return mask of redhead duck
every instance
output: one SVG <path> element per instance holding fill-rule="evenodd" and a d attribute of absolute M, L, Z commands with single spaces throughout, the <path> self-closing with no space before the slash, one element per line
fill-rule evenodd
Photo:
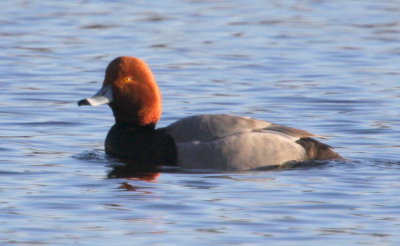
<path fill-rule="evenodd" d="M 122 56 L 111 61 L 106 70 L 102 88 L 93 96 L 79 101 L 78 106 L 88 105 L 94 106 L 108 104 L 111 108 L 116 121 L 109 131 L 105 141 L 105 150 L 107 154 L 127 160 L 138 165 L 145 165 L 158 166 L 165 165 L 185 168 L 208 169 L 230 171 L 239 171 L 248 170 L 291 162 L 299 162 L 309 160 L 320 160 L 341 159 L 342 157 L 331 149 L 331 147 L 316 140 L 312 137 L 321 137 L 303 130 L 279 125 L 265 121 L 245 117 L 217 114 L 207 114 L 190 116 L 179 120 L 166 127 L 157 129 L 155 127 L 161 116 L 162 109 L 161 94 L 152 72 L 149 67 L 143 60 L 133 57 Z"/>

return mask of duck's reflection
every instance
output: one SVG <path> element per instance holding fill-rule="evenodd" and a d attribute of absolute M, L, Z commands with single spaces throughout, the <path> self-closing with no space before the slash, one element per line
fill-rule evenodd
<path fill-rule="evenodd" d="M 107 177 L 110 178 L 118 178 L 133 179 L 137 179 L 147 181 L 154 181 L 160 176 L 161 168 L 158 166 L 139 165 L 129 160 L 124 160 L 118 159 L 118 161 L 114 160 L 107 166 L 111 168 L 108 172 Z"/>

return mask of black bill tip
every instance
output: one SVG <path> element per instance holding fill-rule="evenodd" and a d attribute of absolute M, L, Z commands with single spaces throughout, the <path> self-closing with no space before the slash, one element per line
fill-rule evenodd
<path fill-rule="evenodd" d="M 90 105 L 89 101 L 87 99 L 83 99 L 77 102 L 78 106 L 81 106 Z"/>

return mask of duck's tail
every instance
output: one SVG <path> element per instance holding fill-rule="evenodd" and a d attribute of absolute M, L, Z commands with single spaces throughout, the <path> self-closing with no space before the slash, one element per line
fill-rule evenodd
<path fill-rule="evenodd" d="M 310 160 L 344 160 L 344 158 L 340 155 L 334 151 L 333 152 L 332 147 L 326 144 L 320 142 L 312 138 L 301 138 L 295 142 L 299 144 L 305 149 L 307 157 Z"/>

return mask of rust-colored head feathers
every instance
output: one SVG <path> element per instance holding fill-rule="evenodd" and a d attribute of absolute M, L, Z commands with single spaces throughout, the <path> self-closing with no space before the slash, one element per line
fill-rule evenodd
<path fill-rule="evenodd" d="M 155 79 L 148 65 L 142 60 L 134 57 L 122 56 L 124 57 L 119 57 L 110 62 L 106 70 L 103 86 L 111 85 L 112 87 L 113 100 L 109 104 L 113 112 L 116 122 L 125 122 L 140 125 L 155 125 L 161 117 L 162 108 L 161 99 L 161 94 Z"/>
<path fill-rule="evenodd" d="M 121 122 L 144 126 L 155 126 L 161 116 L 162 108 L 160 91 L 153 75 L 148 65 L 142 60 L 134 57 L 122 56 L 111 61 L 106 70 L 105 77 L 102 88 L 92 97 L 80 100 L 78 106 L 87 105 L 95 106 L 105 104 L 109 104 L 113 112 L 116 122 Z"/>

